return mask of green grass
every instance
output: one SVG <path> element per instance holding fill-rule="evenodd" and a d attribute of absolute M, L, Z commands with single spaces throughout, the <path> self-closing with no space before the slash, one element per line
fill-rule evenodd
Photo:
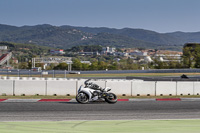
<path fill-rule="evenodd" d="M 112 120 L 110 121 L 66 121 L 44 122 L 0 122 L 0 132 L 3 133 L 199 133 L 200 131 L 200 120 L 118 120 L 114 121 Z"/>

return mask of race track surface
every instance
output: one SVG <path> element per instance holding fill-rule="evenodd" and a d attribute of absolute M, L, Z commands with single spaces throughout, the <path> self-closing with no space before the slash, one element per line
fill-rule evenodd
<path fill-rule="evenodd" d="M 64 102 L 54 102 L 20 103 L 0 103 L 0 121 L 54 121 L 77 120 L 133 120 L 137 119 L 141 120 L 152 119 L 200 119 L 200 101 L 139 101 L 133 102 L 129 102 L 118 102 L 115 104 L 109 104 L 101 102 L 88 104 L 79 104 L 75 102 L 70 103 Z"/>

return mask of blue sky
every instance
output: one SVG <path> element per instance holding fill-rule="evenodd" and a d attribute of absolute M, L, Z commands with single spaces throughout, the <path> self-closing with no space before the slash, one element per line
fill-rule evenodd
<path fill-rule="evenodd" d="M 63 25 L 80 26 L 99 27 L 122 28 L 128 27 L 131 28 L 138 28 L 151 30 L 156 31 L 161 33 L 179 31 L 189 32 L 193 32 L 200 31 L 200 0 L 0 0 L 0 24 L 5 24 L 18 26 L 29 25 L 45 24 L 49 24 L 57 26 Z"/>

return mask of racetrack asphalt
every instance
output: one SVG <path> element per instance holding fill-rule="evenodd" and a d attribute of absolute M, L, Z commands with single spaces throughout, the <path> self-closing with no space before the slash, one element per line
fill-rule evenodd
<path fill-rule="evenodd" d="M 133 102 L 133 101 L 120 102 L 120 101 L 115 104 L 110 104 L 103 102 L 93 102 L 89 104 L 80 104 L 76 102 L 0 102 L 0 121 L 57 121 L 80 120 L 135 120 L 170 119 L 200 119 L 200 101 L 189 101 L 137 101 Z"/>

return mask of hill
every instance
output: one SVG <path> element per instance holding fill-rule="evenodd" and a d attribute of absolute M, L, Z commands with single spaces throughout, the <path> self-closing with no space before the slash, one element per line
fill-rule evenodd
<path fill-rule="evenodd" d="M 129 47 L 142 47 L 151 48 L 155 48 L 160 45 L 158 44 L 153 43 L 149 42 L 146 42 L 142 40 L 139 40 L 125 36 L 112 34 L 108 33 L 99 33 L 95 35 L 94 35 L 92 39 L 84 40 L 81 42 L 74 43 L 74 45 L 95 45 L 108 46 L 120 48 Z"/>
<path fill-rule="evenodd" d="M 35 44 L 45 46 L 65 48 L 70 46 L 70 44 L 75 42 L 77 41 L 81 41 L 82 38 L 92 36 L 88 33 L 85 33 L 75 29 L 69 28 L 64 28 L 48 25 L 44 24 L 46 25 L 27 26 L 19 27 L 14 27 L 6 25 L 0 25 L 0 29 L 5 29 L 0 32 L 0 41 L 12 42 L 19 43 L 24 43 Z"/>
<path fill-rule="evenodd" d="M 104 28 L 106 27 L 100 28 L 96 28 L 82 27 L 78 27 L 76 28 L 82 31 L 95 34 L 102 33 L 107 33 L 120 35 L 133 38 L 137 40 L 140 40 L 153 43 L 155 44 L 164 45 L 181 45 L 183 43 L 181 39 L 180 41 L 180 38 L 177 38 L 177 37 L 170 34 L 166 34 L 158 33 L 153 31 L 141 29 L 134 29 L 128 28 L 118 29 Z"/>
<path fill-rule="evenodd" d="M 183 40 L 181 41 L 185 43 L 188 42 L 200 42 L 200 32 L 182 32 L 178 31 L 180 32 L 167 33 L 165 34 L 173 37 L 175 37 L 180 40 Z"/>
<path fill-rule="evenodd" d="M 181 50 L 182 44 L 189 42 L 200 42 L 200 32 L 192 32 L 188 33 L 182 32 L 164 33 L 160 33 L 153 31 L 141 29 L 134 29 L 128 28 L 118 29 L 102 27 L 102 28 L 81 27 L 67 26 L 69 25 L 61 26 L 54 26 L 46 24 L 42 25 L 15 27 L 17 26 L 4 25 L 0 24 L 0 41 L 1 41 L 30 44 L 35 44 L 43 46 L 47 46 L 67 49 L 79 45 L 99 45 L 103 46 L 126 47 L 133 47 L 156 48 L 162 48 L 174 50 Z"/>

